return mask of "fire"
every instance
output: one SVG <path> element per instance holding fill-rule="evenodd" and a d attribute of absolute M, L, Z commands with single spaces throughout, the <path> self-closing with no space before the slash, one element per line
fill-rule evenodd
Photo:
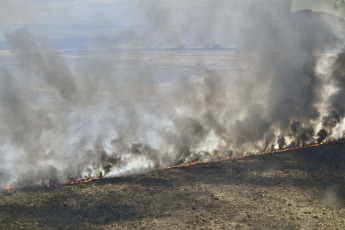
<path fill-rule="evenodd" d="M 203 164 L 212 162 L 216 162 L 229 160 L 239 158 L 249 157 L 249 156 L 266 154 L 273 153 L 283 152 L 287 151 L 300 149 L 314 147 L 326 144 L 342 143 L 345 142 L 345 138 L 344 140 L 325 142 L 316 143 L 303 146 L 294 147 L 282 149 L 273 150 L 269 151 L 265 151 L 254 154 L 247 154 L 239 156 L 231 157 L 227 157 L 223 159 L 219 160 L 210 160 L 202 162 L 200 161 L 196 161 L 178 165 L 170 166 L 165 167 L 165 169 L 179 168 L 198 164 Z M 44 186 L 48 188 L 55 187 L 59 187 L 61 186 L 71 184 L 69 185 L 84 183 L 96 180 L 102 179 L 102 177 L 90 177 L 90 178 L 83 180 L 75 181 L 73 180 L 68 183 L 64 184 L 60 184 L 52 185 L 48 184 L 46 185 L 41 184 L 41 186 Z M 4 189 L 11 189 L 16 188 L 13 186 L 8 186 Z M 128 174 L 124 174 L 120 176 L 123 176 L 133 175 L 135 173 L 130 173 Z M 150 171 L 152 170 L 144 170 L 146 171 L 142 171 L 142 173 L 152 172 Z"/>
<path fill-rule="evenodd" d="M 69 182 L 65 184 L 57 184 L 53 185 L 49 184 L 45 185 L 44 184 L 40 184 L 41 187 L 45 187 L 50 188 L 55 187 L 59 187 L 70 184 L 70 185 L 84 183 L 89 182 L 94 180 L 98 180 L 102 178 L 100 177 L 90 177 L 90 178 L 82 180 L 72 180 Z"/>
<path fill-rule="evenodd" d="M 339 143 L 345 142 L 345 140 L 341 140 L 337 141 L 323 142 L 311 144 L 303 146 L 294 147 L 282 149 L 273 150 L 269 151 L 264 151 L 254 154 L 247 154 L 239 156 L 233 157 L 229 157 L 223 158 L 225 159 L 211 161 L 211 160 L 203 162 L 197 161 L 179 165 L 171 166 L 166 167 L 166 169 L 176 168 L 194 165 L 198 164 L 202 164 L 206 163 L 222 161 L 231 160 L 231 159 L 248 157 L 254 155 L 259 155 L 273 153 L 283 152 L 287 151 L 300 149 L 314 147 L 326 144 L 330 144 Z"/>
<path fill-rule="evenodd" d="M 189 166 L 202 163 L 206 163 L 207 162 L 203 162 L 195 161 L 196 162 L 191 162 L 184 164 L 179 165 L 171 166 L 166 167 L 166 169 L 176 168 L 181 167 Z"/>
<path fill-rule="evenodd" d="M 74 184 L 84 183 L 89 182 L 94 180 L 98 180 L 102 178 L 100 177 L 90 177 L 90 178 L 83 180 L 77 181 L 73 181 L 73 180 L 68 183 L 69 184 L 73 185 Z"/>
<path fill-rule="evenodd" d="M 49 184 L 45 185 L 41 184 L 42 188 L 44 186 L 48 188 L 54 187 L 58 187 L 70 184 L 70 185 L 84 183 L 89 182 L 94 180 L 98 180 L 102 178 L 100 177 L 90 177 L 90 178 L 82 180 L 72 180 L 69 182 L 65 184 L 61 184 L 51 185 Z"/>

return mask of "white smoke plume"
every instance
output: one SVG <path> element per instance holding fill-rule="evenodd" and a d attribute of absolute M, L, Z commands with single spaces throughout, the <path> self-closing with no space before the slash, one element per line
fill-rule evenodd
<path fill-rule="evenodd" d="M 220 1 L 183 1 L 177 0 L 166 2 L 152 0 L 139 3 L 135 8 L 136 16 L 141 19 L 140 27 L 119 32 L 110 38 L 94 32 L 89 57 L 70 65 L 58 50 L 53 49 L 50 42 L 37 36 L 26 27 L 5 30 L 6 43 L 14 54 L 13 67 L 3 66 L 0 75 L 0 116 L 2 123 L 0 127 L 0 185 L 56 184 L 101 175 L 112 176 L 123 172 L 157 168 L 199 160 L 200 161 L 324 141 L 343 137 L 345 81 L 343 42 L 337 29 L 345 21 L 326 13 L 317 13 L 307 10 L 291 12 L 291 1 L 272 0 Z M 204 52 L 219 52 L 236 46 L 236 50 L 225 52 L 236 66 L 230 71 L 215 71 L 206 66 L 208 59 L 193 64 L 197 67 L 193 73 L 168 67 L 174 64 L 174 55 L 160 66 L 145 64 L 149 60 L 161 58 L 159 53 L 171 49 L 181 51 L 193 48 L 212 49 Z M 92 44 L 106 53 L 101 55 L 92 54 Z M 174 80 L 159 81 L 165 78 L 168 71 Z M 120 60 L 115 55 L 128 57 Z M 123 50 L 114 52 L 114 48 Z"/>

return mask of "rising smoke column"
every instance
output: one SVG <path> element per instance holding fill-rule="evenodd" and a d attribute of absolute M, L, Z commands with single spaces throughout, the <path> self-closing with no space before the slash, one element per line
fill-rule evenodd
<path fill-rule="evenodd" d="M 332 79 L 332 83 L 337 87 L 335 92 L 331 96 L 327 102 L 327 108 L 328 114 L 323 117 L 322 122 L 322 129 L 317 133 L 318 137 L 318 142 L 324 141 L 327 136 L 332 133 L 333 129 L 342 121 L 345 115 L 345 107 L 344 103 L 345 93 L 345 74 L 344 70 L 345 58 L 345 53 L 341 53 L 337 55 L 332 66 L 332 70 L 331 75 Z"/>
<path fill-rule="evenodd" d="M 254 60 L 250 60 L 250 65 L 253 65 L 255 77 L 265 84 L 271 85 L 264 93 L 265 100 L 263 104 L 265 113 L 262 116 L 270 125 L 259 131 L 260 135 L 264 135 L 271 131 L 277 134 L 278 130 L 280 135 L 289 136 L 292 141 L 292 145 L 304 144 L 313 140 L 314 133 L 313 129 L 314 123 L 319 116 L 319 112 L 315 104 L 320 100 L 319 95 L 322 91 L 322 86 L 320 81 L 316 75 L 316 68 L 317 60 L 316 53 L 324 51 L 332 42 L 334 35 L 329 25 L 319 17 L 310 12 L 306 11 L 291 13 L 283 2 L 274 2 L 274 6 L 258 2 L 250 5 L 247 10 L 249 15 L 250 13 L 255 20 L 244 23 L 243 34 L 240 35 L 241 45 L 245 49 L 249 49 L 249 52 L 254 52 L 256 56 Z M 261 7 L 263 10 L 252 10 Z M 248 123 L 244 119 L 241 123 Z M 251 127 L 251 129 L 256 129 L 256 127 Z M 249 139 L 250 142 L 254 140 Z"/>
<path fill-rule="evenodd" d="M 290 1 L 203 1 L 192 3 L 173 1 L 176 7 L 167 7 L 159 1 L 150 0 L 139 4 L 137 10 L 142 19 L 142 30 L 117 34 L 113 44 L 120 46 L 119 42 L 128 41 L 125 47 L 140 48 L 210 48 L 215 44 L 219 47 L 226 47 L 231 43 L 237 44 L 236 58 L 245 63 L 245 70 L 226 72 L 216 72 L 205 68 L 204 63 L 197 63 L 199 73 L 195 76 L 176 76 L 175 80 L 167 84 L 156 84 L 154 77 L 160 74 L 158 68 L 146 65 L 139 65 L 134 61 L 128 61 L 124 67 L 118 68 L 111 59 L 99 58 L 79 63 L 72 68 L 50 44 L 36 36 L 26 28 L 7 30 L 5 34 L 7 43 L 15 54 L 16 72 L 4 67 L 1 73 L 0 116 L 3 123 L 0 129 L 0 150 L 3 162 L 0 166 L 1 186 L 12 184 L 23 185 L 42 183 L 63 183 L 72 180 L 101 175 L 115 175 L 126 170 L 149 169 L 184 163 L 189 161 L 214 159 L 232 154 L 236 155 L 291 146 L 298 146 L 324 140 L 343 119 L 345 113 L 341 101 L 344 97 L 343 54 L 336 55 L 327 73 L 328 83 L 338 89 L 328 98 L 321 97 L 325 91 L 325 76 L 317 72 L 319 60 L 327 50 L 341 47 L 341 43 L 329 21 L 330 16 L 307 11 L 290 12 Z M 145 54 L 140 53 L 139 59 L 146 59 Z M 158 106 L 151 102 L 158 101 Z"/>

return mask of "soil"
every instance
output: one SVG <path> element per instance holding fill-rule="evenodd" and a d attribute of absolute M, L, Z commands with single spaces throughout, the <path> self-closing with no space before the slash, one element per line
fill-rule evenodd
<path fill-rule="evenodd" d="M 0 191 L 0 229 L 164 229 L 345 229 L 345 143 L 338 143 L 277 153 L 251 156 L 237 159 L 170 169 L 139 175 L 98 180 L 92 182 L 53 188 L 33 187 Z"/>

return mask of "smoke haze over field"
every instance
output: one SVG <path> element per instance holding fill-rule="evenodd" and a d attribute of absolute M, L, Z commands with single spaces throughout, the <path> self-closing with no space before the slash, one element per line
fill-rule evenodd
<path fill-rule="evenodd" d="M 84 54 L 65 54 L 53 48 L 51 41 L 32 32 L 29 27 L 7 28 L 3 35 L 11 52 L 10 65 L 2 64 L 0 75 L 0 116 L 2 123 L 0 127 L 0 186 L 12 184 L 22 185 L 44 183 L 64 183 L 72 180 L 101 175 L 115 175 L 128 171 L 136 171 L 185 163 L 190 161 L 215 159 L 225 157 L 343 138 L 345 109 L 343 102 L 345 97 L 345 54 L 341 51 L 344 45 L 338 29 L 345 21 L 329 14 L 304 10 L 294 12 L 290 11 L 291 1 L 272 0 L 222 1 L 171 1 L 167 4 L 157 0 L 150 0 L 131 5 L 131 10 L 140 26 L 113 31 L 92 29 L 88 31 L 93 38 L 92 42 L 85 47 Z M 194 55 L 204 57 L 194 59 Z M 73 64 L 68 61 L 73 56 Z"/>

